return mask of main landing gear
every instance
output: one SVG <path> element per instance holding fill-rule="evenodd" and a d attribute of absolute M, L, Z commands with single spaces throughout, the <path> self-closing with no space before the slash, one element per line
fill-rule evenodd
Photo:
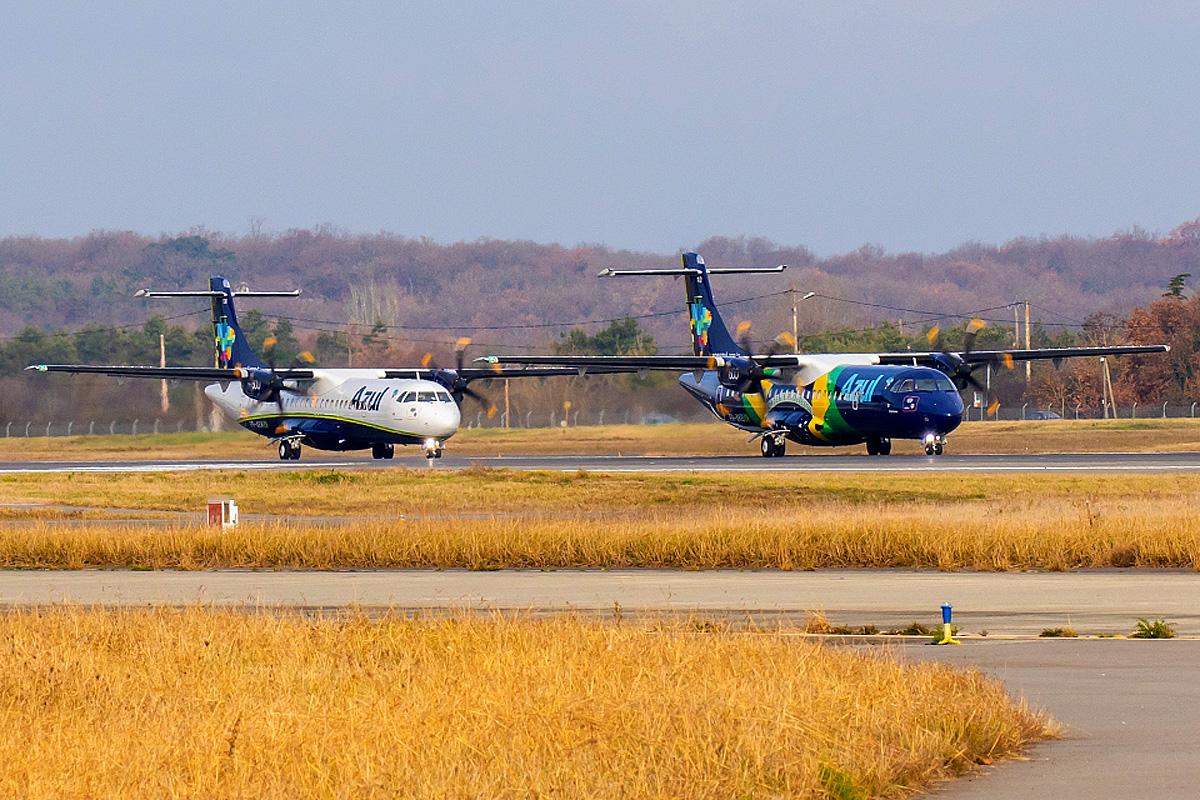
<path fill-rule="evenodd" d="M 371 446 L 372 456 L 375 459 L 392 459 L 394 455 L 394 446 L 390 443 L 376 443 Z"/>
<path fill-rule="evenodd" d="M 760 438 L 760 446 L 762 457 L 781 457 L 785 455 L 786 447 L 786 440 L 782 437 L 769 436 L 765 435 Z"/>
<path fill-rule="evenodd" d="M 866 440 L 867 454 L 871 456 L 885 456 L 890 455 L 892 444 L 890 438 L 879 438 Z"/>
<path fill-rule="evenodd" d="M 279 457 L 282 460 L 299 460 L 301 451 L 301 446 L 299 440 L 284 439 L 279 441 L 278 447 Z"/>
<path fill-rule="evenodd" d="M 944 451 L 945 438 L 944 436 L 930 433 L 926 435 L 923 440 L 924 449 L 927 456 L 942 455 Z"/>

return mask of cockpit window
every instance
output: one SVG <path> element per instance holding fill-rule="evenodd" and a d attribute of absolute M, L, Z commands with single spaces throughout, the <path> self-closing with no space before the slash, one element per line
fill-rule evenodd
<path fill-rule="evenodd" d="M 411 392 L 406 392 L 400 397 L 398 402 L 403 403 L 410 403 L 415 401 L 415 393 L 410 391 Z"/>
<path fill-rule="evenodd" d="M 437 393 L 433 391 L 422 391 L 417 393 L 417 402 L 435 402 Z"/>
<path fill-rule="evenodd" d="M 438 392 L 437 397 L 440 402 L 447 403 L 452 402 L 452 398 L 450 396 L 447 392 Z"/>
<path fill-rule="evenodd" d="M 891 391 L 899 393 L 910 393 L 914 392 L 929 393 L 941 391 L 950 392 L 956 391 L 954 385 L 946 376 L 940 376 L 925 377 L 900 381 Z"/>

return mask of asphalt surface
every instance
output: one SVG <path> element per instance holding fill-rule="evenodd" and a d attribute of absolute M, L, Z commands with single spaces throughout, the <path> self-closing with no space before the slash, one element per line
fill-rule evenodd
<path fill-rule="evenodd" d="M 802 622 L 807 611 L 822 611 L 835 624 L 897 628 L 914 621 L 939 623 L 942 603 L 953 604 L 956 625 L 971 633 L 1035 635 L 1048 628 L 1072 627 L 1081 634 L 1122 634 L 1132 632 L 1138 617 L 1168 619 L 1181 635 L 1200 636 L 1200 575 L 1185 571 L 1111 570 L 1065 573 L 949 573 L 896 570 L 749 571 L 595 570 L 526 571 L 406 570 L 352 571 L 139 571 L 105 570 L 0 572 L 0 606 L 77 602 L 89 605 L 208 604 L 248 607 L 340 608 L 352 605 L 374 610 L 493 609 L 513 611 L 578 611 L 611 614 L 616 603 L 629 613 L 694 613 L 743 617 L 747 614 L 792 618 Z"/>
<path fill-rule="evenodd" d="M 627 456 L 574 454 L 523 456 L 517 455 L 477 456 L 447 455 L 439 460 L 427 460 L 418 456 L 400 455 L 394 460 L 375 460 L 368 457 L 316 458 L 295 462 L 272 459 L 228 459 L 28 461 L 0 462 L 0 474 L 43 472 L 155 472 L 209 470 L 275 470 L 419 468 L 437 470 L 461 469 L 473 466 L 545 471 L 664 472 L 668 471 L 721 472 L 735 471 L 752 472 L 830 471 L 837 472 L 1048 472 L 1071 473 L 1094 472 L 1121 473 L 1200 472 L 1200 452 L 1174 453 L 1106 453 L 947 455 L 932 457 L 920 455 L 867 456 L 862 454 L 832 455 L 800 455 L 768 460 L 756 455 L 732 456 Z"/>
<path fill-rule="evenodd" d="M 1028 760 L 1004 763 L 943 785 L 931 794 L 956 800 L 1011 800 L 1015 798 L 1054 798 L 1058 800 L 1139 800 L 1143 798 L 1192 798 L 1200 796 L 1200 731 L 1196 711 L 1200 706 L 1200 641 L 1194 640 L 1058 640 L 966 642 L 962 647 L 908 646 L 901 651 L 905 658 L 977 667 L 1000 678 L 1011 692 L 1044 709 L 1065 726 L 1063 739 L 1034 746 Z"/>

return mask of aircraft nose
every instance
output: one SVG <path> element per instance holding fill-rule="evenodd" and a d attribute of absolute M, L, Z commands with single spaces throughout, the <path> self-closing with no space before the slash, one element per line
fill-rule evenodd
<path fill-rule="evenodd" d="M 461 421 L 461 414 L 457 404 L 453 403 L 440 404 L 436 412 L 430 418 L 430 433 L 435 436 L 449 436 L 457 432 Z"/>
<path fill-rule="evenodd" d="M 918 411 L 933 428 L 940 433 L 946 433 L 958 426 L 961 422 L 963 409 L 962 399 L 955 393 L 946 393 L 926 396 L 921 399 Z"/>

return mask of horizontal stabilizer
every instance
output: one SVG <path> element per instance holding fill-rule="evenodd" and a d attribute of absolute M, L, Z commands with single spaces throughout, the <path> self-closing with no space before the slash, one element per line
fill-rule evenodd
<path fill-rule="evenodd" d="M 695 275 L 701 274 L 700 269 L 682 268 L 658 269 L 630 269 L 626 270 L 609 268 L 598 273 L 598 277 L 631 276 L 672 276 Z M 772 267 L 724 268 L 707 268 L 707 274 L 742 274 L 765 273 L 779 273 L 786 269 L 788 265 L 782 264 Z"/>

